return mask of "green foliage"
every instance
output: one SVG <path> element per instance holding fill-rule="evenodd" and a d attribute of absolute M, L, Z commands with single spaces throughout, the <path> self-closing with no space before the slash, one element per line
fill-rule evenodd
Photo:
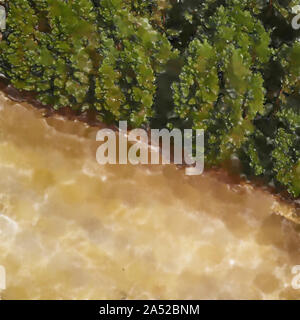
<path fill-rule="evenodd" d="M 143 16 L 147 15 L 147 17 L 151 22 L 153 24 L 162 28 L 164 28 L 164 22 L 166 10 L 170 8 L 170 1 L 168 0 L 150 0 L 146 1 L 142 0 L 125 0 L 125 1 L 130 7 L 132 11 L 133 12 L 138 15 Z"/>
<path fill-rule="evenodd" d="M 292 25 L 292 20 L 295 15 L 293 8 L 299 5 L 299 0 L 262 0 L 258 1 L 252 0 L 247 0 L 249 8 L 254 14 L 256 14 L 263 23 L 266 29 L 271 32 L 272 46 L 275 48 L 280 48 L 284 44 L 292 44 L 299 35 L 299 31 L 293 30 Z"/>
<path fill-rule="evenodd" d="M 5 1 L 7 9 L 7 28 L 0 43 L 0 72 L 6 76 L 16 88 L 36 93 L 38 100 L 57 109 L 68 106 L 80 112 L 92 110 L 105 122 L 128 120 L 131 126 L 149 125 L 202 128 L 206 130 L 206 166 L 221 165 L 235 155 L 239 156 L 245 172 L 249 177 L 258 176 L 277 187 L 285 189 L 294 197 L 300 197 L 300 30 L 293 30 L 291 22 L 294 16 L 293 7 L 299 5 L 298 0 L 205 0 L 32 0 Z"/>
<path fill-rule="evenodd" d="M 165 24 L 166 26 L 166 32 L 174 47 L 182 51 L 184 51 L 188 46 L 190 42 L 195 36 L 197 31 L 200 26 L 205 26 L 206 21 L 208 20 L 211 15 L 213 15 L 217 7 L 221 5 L 225 5 L 226 1 L 224 0 L 208 0 L 204 1 L 194 0 L 170 0 L 171 4 L 172 4 L 171 9 L 167 11 Z"/>
<path fill-rule="evenodd" d="M 285 187 L 289 193 L 295 197 L 300 196 L 300 111 L 299 107 L 300 95 L 300 43 L 296 42 L 293 46 L 289 47 L 284 45 L 276 57 L 282 67 L 281 76 L 281 88 L 278 96 L 274 103 L 269 105 L 269 110 L 267 115 L 256 120 L 256 131 L 246 143 L 242 153 L 246 160 L 252 173 L 266 177 L 276 185 L 280 187 Z"/>
<path fill-rule="evenodd" d="M 173 85 L 175 112 L 181 119 L 190 123 L 196 128 L 204 128 L 206 132 L 206 165 L 222 164 L 236 152 L 242 161 L 245 171 L 250 176 L 256 175 L 262 177 L 268 182 L 280 188 L 284 188 L 295 197 L 300 196 L 300 113 L 299 109 L 300 95 L 300 58 L 299 31 L 292 29 L 291 22 L 295 14 L 291 9 L 300 3 L 296 1 L 251 1 L 203 1 L 183 0 L 172 7 L 167 20 L 168 34 L 172 44 L 183 52 L 184 64 L 178 80 Z M 181 22 L 182 27 L 178 27 L 175 22 L 176 19 Z"/>
<path fill-rule="evenodd" d="M 175 111 L 183 118 L 190 118 L 194 128 L 203 128 L 206 133 L 206 156 L 207 164 L 213 165 L 227 159 L 240 148 L 245 139 L 253 130 L 253 120 L 258 112 L 263 113 L 264 94 L 263 79 L 259 69 L 262 65 L 268 62 L 271 52 L 269 46 L 270 38 L 260 22 L 247 11 L 237 2 L 233 1 L 230 7 L 226 8 L 220 6 L 212 17 L 206 21 L 206 33 L 201 29 L 196 38 L 190 44 L 185 54 L 185 64 L 180 75 L 180 81 L 173 85 L 174 93 Z"/>
<path fill-rule="evenodd" d="M 170 43 L 163 34 L 154 29 L 147 18 L 148 12 L 144 17 L 133 11 L 128 1 L 114 0 L 93 1 L 89 0 L 68 1 L 52 0 L 16 0 L 9 3 L 7 22 L 7 31 L 4 38 L 0 45 L 0 69 L 11 81 L 17 89 L 38 92 L 38 100 L 45 104 L 53 105 L 56 109 L 67 106 L 84 111 L 91 108 L 97 108 L 100 117 L 106 121 L 122 119 L 128 119 L 134 127 L 145 122 L 152 114 L 152 106 L 155 94 L 155 80 L 158 73 L 162 71 L 165 63 L 176 54 L 172 52 Z"/>
<path fill-rule="evenodd" d="M 248 10 L 252 11 L 255 14 L 260 14 L 260 13 L 268 11 L 269 14 L 279 15 L 279 14 L 286 18 L 290 18 L 292 14 L 292 8 L 300 3 L 296 0 L 246 0 L 245 2 Z"/>

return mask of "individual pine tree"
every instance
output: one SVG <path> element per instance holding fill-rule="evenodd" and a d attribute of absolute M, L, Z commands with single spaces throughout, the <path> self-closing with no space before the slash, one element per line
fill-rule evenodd
<path fill-rule="evenodd" d="M 297 197 L 300 195 L 300 113 L 299 107 L 300 97 L 300 46 L 299 42 L 295 42 L 292 46 L 283 46 L 276 56 L 281 67 L 280 94 L 273 99 L 273 103 L 268 104 L 266 116 L 256 119 L 255 124 L 256 129 L 243 148 L 242 157 L 247 160 L 245 162 L 249 168 L 250 172 L 268 179 L 272 184 L 281 188 L 285 188 L 292 196 Z"/>
<path fill-rule="evenodd" d="M 214 165 L 228 159 L 239 149 L 246 138 L 253 130 L 253 120 L 258 112 L 263 113 L 265 91 L 263 85 L 263 79 L 260 68 L 269 61 L 270 53 L 269 45 L 270 41 L 269 35 L 265 30 L 263 26 L 243 5 L 236 1 L 232 1 L 230 6 L 226 7 L 222 6 L 218 7 L 214 15 L 205 21 L 205 33 L 203 26 L 199 27 L 196 38 L 190 43 L 185 53 L 185 63 L 177 83 L 173 84 L 175 109 L 176 113 L 183 119 L 189 118 L 194 128 L 204 129 L 206 133 L 206 165 Z"/>

